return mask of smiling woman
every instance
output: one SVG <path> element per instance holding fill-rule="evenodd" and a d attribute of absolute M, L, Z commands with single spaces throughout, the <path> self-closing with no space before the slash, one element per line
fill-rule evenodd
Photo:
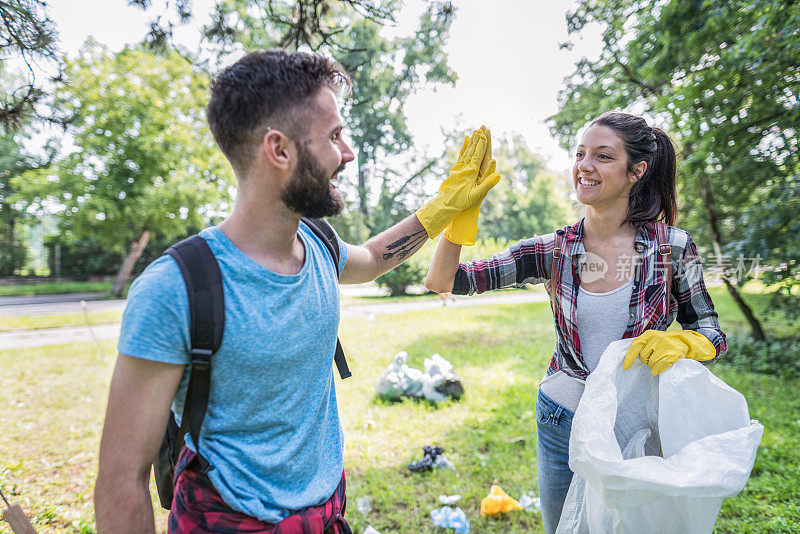
<path fill-rule="evenodd" d="M 550 364 L 540 385 L 536 409 L 538 417 L 537 470 L 545 532 L 555 532 L 572 475 L 568 453 L 572 417 L 581 399 L 586 378 L 595 369 L 603 352 L 613 340 L 637 338 L 624 362 L 626 370 L 638 355 L 657 374 L 683 356 L 706 362 L 719 358 L 726 350 L 725 338 L 703 281 L 699 257 L 689 234 L 675 227 L 675 151 L 669 138 L 659 129 L 649 127 L 643 118 L 613 111 L 594 119 L 577 145 L 572 173 L 577 199 L 586 206 L 586 218 L 552 233 L 523 240 L 489 259 L 458 264 L 461 246 L 441 239 L 425 284 L 431 291 L 470 294 L 528 283 L 544 283 L 550 294 L 556 329 L 556 342 Z M 665 331 L 676 318 L 684 331 Z M 675 336 L 683 336 L 685 340 L 675 344 Z"/>

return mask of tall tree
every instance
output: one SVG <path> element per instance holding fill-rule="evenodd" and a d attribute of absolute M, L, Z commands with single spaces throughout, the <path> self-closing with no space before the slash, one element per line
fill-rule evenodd
<path fill-rule="evenodd" d="M 25 68 L 21 81 L 11 90 L 3 93 L 0 97 L 0 126 L 7 131 L 15 130 L 23 125 L 35 112 L 35 106 L 43 97 L 45 93 L 37 76 L 42 77 L 42 72 L 37 63 L 45 63 L 57 66 L 60 62 L 56 45 L 57 35 L 55 24 L 49 16 L 46 2 L 42 0 L 0 0 L 0 60 L 5 61 L 12 59 L 19 59 Z"/>
<path fill-rule="evenodd" d="M 392 22 L 394 7 L 385 7 L 386 2 L 371 0 L 283 0 L 263 2 L 255 0 L 247 3 L 248 9 L 240 9 L 236 2 L 228 0 L 218 0 L 214 7 L 211 24 L 205 29 L 205 35 L 214 41 L 235 44 L 242 38 L 241 29 L 254 24 L 263 24 L 271 37 L 274 46 L 293 49 L 309 45 L 314 51 L 322 47 L 338 46 L 339 35 L 349 30 L 347 24 L 340 24 L 343 20 L 336 16 L 336 11 L 348 6 L 354 13 L 380 24 Z M 128 0 L 128 4 L 151 13 L 153 17 L 145 42 L 158 48 L 170 46 L 176 25 L 184 24 L 193 19 L 192 0 L 167 1 L 155 9 L 151 0 Z M 230 16 L 235 11 L 237 16 Z"/>
<path fill-rule="evenodd" d="M 350 134 L 358 153 L 356 189 L 360 219 L 369 235 L 381 230 L 393 222 L 409 214 L 416 206 L 425 178 L 444 171 L 442 153 L 431 156 L 413 150 L 412 136 L 407 127 L 404 106 L 410 96 L 428 83 L 454 84 L 457 76 L 448 65 L 444 48 L 455 11 L 450 3 L 431 3 L 421 17 L 418 28 L 411 35 L 390 39 L 382 36 L 380 26 L 370 19 L 363 18 L 354 22 L 335 55 L 352 76 L 354 84 L 353 95 L 347 110 Z"/>
<path fill-rule="evenodd" d="M 151 237 L 170 238 L 186 235 L 188 227 L 202 227 L 208 214 L 223 204 L 233 179 L 227 164 L 216 148 L 203 118 L 208 88 L 208 76 L 197 71 L 184 57 L 173 51 L 158 55 L 140 48 L 114 53 L 89 40 L 74 60 L 66 61 L 65 84 L 56 92 L 56 102 L 61 108 L 74 110 L 76 115 L 70 128 L 77 150 L 65 157 L 58 167 L 57 182 L 46 185 L 45 190 L 59 190 L 59 202 L 66 206 L 63 216 L 75 236 L 95 236 L 106 249 L 119 253 L 121 262 L 114 288 L 115 293 L 120 294 L 128 281 L 135 263 Z"/>
<path fill-rule="evenodd" d="M 797 132 L 800 122 L 800 5 L 791 0 L 672 0 L 655 3 L 643 0 L 591 0 L 566 17 L 570 33 L 579 33 L 589 24 L 599 24 L 603 29 L 603 48 L 598 60 L 581 59 L 561 95 L 561 110 L 551 118 L 551 129 L 567 147 L 580 127 L 602 111 L 613 109 L 642 110 L 668 129 L 678 143 L 683 159 L 680 176 L 681 220 L 712 245 L 717 257 L 741 251 L 752 257 L 759 252 L 775 253 L 781 248 L 765 246 L 760 236 L 769 233 L 776 243 L 800 239 L 790 223 L 773 227 L 764 218 L 748 217 L 749 229 L 740 222 L 766 198 L 777 199 L 791 191 L 799 173 Z M 749 321 L 754 338 L 764 339 L 764 328 L 739 291 L 729 270 L 721 275 L 726 287 Z M 785 210 L 796 202 L 789 201 L 775 208 Z"/>
<path fill-rule="evenodd" d="M 379 2 L 371 0 L 289 0 L 266 2 L 258 0 L 219 0 L 205 35 L 218 53 L 279 47 L 290 49 L 309 48 L 327 53 L 339 61 L 351 75 L 354 83 L 352 96 L 345 109 L 349 132 L 358 154 L 356 184 L 343 184 L 343 190 L 354 193 L 356 212 L 343 215 L 358 228 L 348 233 L 358 241 L 410 213 L 415 203 L 412 197 L 420 192 L 424 178 L 441 171 L 441 154 L 432 156 L 413 150 L 403 108 L 409 97 L 428 83 L 454 84 L 456 75 L 448 65 L 444 47 L 455 12 L 451 1 L 430 2 L 421 16 L 418 28 L 409 36 L 385 37 L 384 26 L 393 24 L 401 5 L 398 0 Z M 156 18 L 157 26 L 147 39 L 164 44 L 168 42 L 172 27 Z M 192 13 L 187 7 L 181 15 L 179 2 L 174 5 L 179 19 Z M 150 1 L 129 0 L 130 4 L 148 8 Z"/>
<path fill-rule="evenodd" d="M 28 199 L 25 175 L 36 169 L 47 168 L 55 158 L 57 147 L 49 140 L 35 155 L 26 149 L 25 145 L 30 143 L 30 138 L 32 125 L 29 119 L 23 124 L 16 124 L 4 132 L 0 131 L 0 276 L 11 276 L 22 268 L 27 258 L 27 247 L 22 238 L 22 227 L 32 216 Z M 0 98 L 13 92 L 19 85 L 19 78 L 4 72 L 0 68 Z"/>
<path fill-rule="evenodd" d="M 11 276 L 22 267 L 25 261 L 27 250 L 19 235 L 19 224 L 26 214 L 17 206 L 16 188 L 13 180 L 31 167 L 30 161 L 15 137 L 10 134 L 0 135 L 0 276 Z"/>

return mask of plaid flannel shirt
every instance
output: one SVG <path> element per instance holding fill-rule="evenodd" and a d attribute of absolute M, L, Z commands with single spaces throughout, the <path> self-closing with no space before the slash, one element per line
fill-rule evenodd
<path fill-rule="evenodd" d="M 546 376 L 562 370 L 573 377 L 584 379 L 590 374 L 583 361 L 578 333 L 576 307 L 581 268 L 586 256 L 583 241 L 583 219 L 574 225 L 557 230 L 563 237 L 564 258 L 560 280 L 561 288 L 557 292 L 550 287 L 553 252 L 556 246 L 556 235 L 552 233 L 523 240 L 488 259 L 460 263 L 453 290 L 454 294 L 470 294 L 510 287 L 521 287 L 526 284 L 545 283 L 553 307 L 556 337 L 554 350 Z M 667 227 L 673 267 L 673 275 L 667 311 L 665 288 L 665 270 L 659 259 L 655 225 L 647 224 L 637 232 L 634 244 L 638 257 L 633 258 L 634 282 L 629 308 L 629 320 L 623 338 L 634 338 L 649 329 L 665 330 L 676 318 L 683 328 L 697 331 L 709 339 L 716 348 L 716 357 L 704 363 L 712 363 L 723 356 L 727 347 L 714 307 L 703 280 L 701 261 L 694 242 L 687 232 L 671 226 Z"/>

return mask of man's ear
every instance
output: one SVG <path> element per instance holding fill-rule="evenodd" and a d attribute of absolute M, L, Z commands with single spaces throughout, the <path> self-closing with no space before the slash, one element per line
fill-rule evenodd
<path fill-rule="evenodd" d="M 628 172 L 630 182 L 635 183 L 643 176 L 647 169 L 647 163 L 644 161 L 642 161 L 637 163 L 633 166 L 631 171 Z"/>
<path fill-rule="evenodd" d="M 276 168 L 289 171 L 291 164 L 292 154 L 294 149 L 293 142 L 279 130 L 269 130 L 265 135 L 262 141 L 261 149 L 267 161 Z"/>

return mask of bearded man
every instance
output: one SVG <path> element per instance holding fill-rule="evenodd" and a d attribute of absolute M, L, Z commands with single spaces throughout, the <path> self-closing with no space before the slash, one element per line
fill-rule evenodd
<path fill-rule="evenodd" d="M 178 463 L 169 526 L 171 532 L 350 532 L 344 516 L 345 492 L 342 430 L 338 414 L 332 369 L 339 319 L 338 283 L 365 283 L 400 264 L 448 226 L 451 233 L 476 225 L 478 205 L 500 176 L 480 174 L 485 165 L 488 132 L 481 130 L 466 139 L 458 162 L 436 197 L 411 216 L 357 247 L 337 240 L 340 259 L 336 266 L 324 242 L 300 219 L 338 215 L 343 204 L 333 182 L 355 155 L 342 137 L 343 122 L 337 99 L 349 86 L 349 78 L 339 65 L 317 54 L 276 51 L 252 52 L 221 72 L 213 83 L 206 117 L 217 144 L 232 165 L 238 183 L 234 209 L 222 223 L 200 231 L 220 267 L 224 292 L 224 332 L 219 350 L 211 358 L 211 380 L 207 411 L 199 435 L 199 451 L 188 435 Z M 155 532 L 149 489 L 150 466 L 160 446 L 168 417 L 179 416 L 186 394 L 190 360 L 191 322 L 187 292 L 178 264 L 167 254 L 150 264 L 131 286 L 122 325 L 101 445 L 95 500 L 98 532 Z"/>

